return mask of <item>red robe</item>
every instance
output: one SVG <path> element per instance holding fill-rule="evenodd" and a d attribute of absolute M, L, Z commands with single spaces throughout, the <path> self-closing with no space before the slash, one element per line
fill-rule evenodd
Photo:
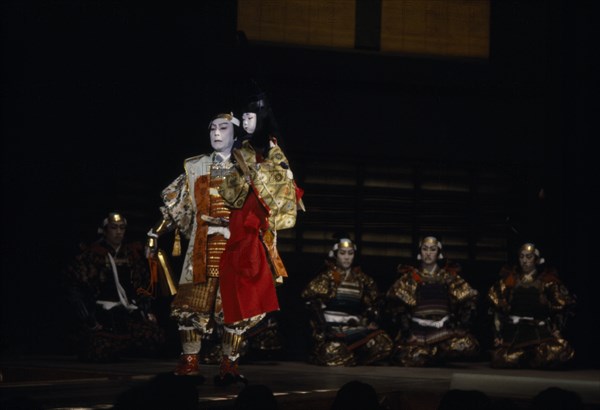
<path fill-rule="evenodd" d="M 220 260 L 220 289 L 225 323 L 229 324 L 267 312 L 278 310 L 279 306 L 272 273 L 269 266 L 264 246 L 259 236 L 260 231 L 268 228 L 268 211 L 251 188 L 242 209 L 232 209 L 229 220 L 230 236 Z"/>

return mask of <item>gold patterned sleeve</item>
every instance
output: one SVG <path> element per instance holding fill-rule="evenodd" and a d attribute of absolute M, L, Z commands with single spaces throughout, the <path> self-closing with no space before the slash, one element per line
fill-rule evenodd
<path fill-rule="evenodd" d="M 219 188 L 219 193 L 224 200 L 225 204 L 231 208 L 239 209 L 243 206 L 249 191 L 250 187 L 240 170 L 235 166 L 228 175 L 227 174 Z M 241 151 L 243 156 L 246 161 L 250 161 L 246 157 L 247 152 Z"/>
<path fill-rule="evenodd" d="M 174 221 L 181 232 L 189 239 L 191 234 L 193 217 L 193 206 L 188 187 L 186 174 L 182 174 L 161 192 L 161 196 L 164 204 L 160 209 L 164 219 Z"/>
<path fill-rule="evenodd" d="M 301 297 L 306 300 L 313 300 L 318 299 L 323 301 L 327 300 L 331 298 L 332 288 L 331 284 L 333 280 L 326 272 L 320 274 L 315 278 L 309 282 L 305 289 L 301 292 Z"/>
<path fill-rule="evenodd" d="M 363 273 L 362 272 L 363 290 L 363 302 L 365 306 L 370 307 L 377 303 L 380 298 L 378 287 L 376 283 L 373 278 Z"/>
<path fill-rule="evenodd" d="M 451 275 L 452 277 L 449 284 L 449 291 L 452 298 L 456 303 L 460 304 L 464 304 L 471 301 L 475 301 L 478 297 L 478 292 L 469 285 L 461 276 L 457 275 Z"/>
<path fill-rule="evenodd" d="M 296 192 L 292 172 L 286 157 L 280 147 L 276 145 L 270 149 L 266 160 L 262 162 L 254 178 L 254 183 L 263 199 L 269 207 L 271 211 L 268 223 L 277 230 L 288 229 L 295 227 L 297 213 L 297 205 Z"/>
<path fill-rule="evenodd" d="M 555 280 L 545 284 L 545 292 L 547 296 L 550 303 L 550 307 L 553 313 L 561 312 L 565 310 L 574 304 L 574 298 L 570 294 L 567 289 L 561 281 Z"/>
<path fill-rule="evenodd" d="M 544 284 L 544 289 L 548 302 L 551 313 L 550 317 L 552 330 L 555 331 L 562 332 L 566 326 L 567 321 L 570 316 L 574 315 L 575 298 L 570 294 L 560 279 L 557 278 Z"/>
<path fill-rule="evenodd" d="M 505 294 L 506 286 L 503 281 L 500 280 L 493 284 L 488 291 L 487 298 L 490 303 L 494 309 L 498 310 L 504 308 L 507 304 L 504 295 Z"/>
<path fill-rule="evenodd" d="M 386 299 L 394 302 L 398 302 L 412 307 L 416 306 L 416 295 L 417 283 L 410 277 L 410 273 L 404 274 L 395 282 L 391 286 L 386 295 Z"/>

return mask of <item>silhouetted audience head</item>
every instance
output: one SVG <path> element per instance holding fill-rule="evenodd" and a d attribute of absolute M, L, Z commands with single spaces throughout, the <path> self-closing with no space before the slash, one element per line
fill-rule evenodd
<path fill-rule="evenodd" d="M 44 407 L 39 403 L 31 398 L 23 397 L 11 397 L 13 398 L 4 399 L 0 400 L 0 409 L 5 410 L 43 410 Z"/>
<path fill-rule="evenodd" d="M 367 383 L 356 381 L 350 381 L 342 386 L 338 391 L 330 410 L 379 410 L 381 409 L 376 392 L 373 386 Z"/>
<path fill-rule="evenodd" d="M 239 393 L 234 402 L 234 410 L 277 410 L 278 407 L 277 402 L 272 390 L 267 386 L 260 384 L 253 385 L 249 384 Z"/>
<path fill-rule="evenodd" d="M 489 410 L 524 410 L 514 399 L 510 398 L 502 397 L 504 398 L 493 398 L 492 403 Z"/>
<path fill-rule="evenodd" d="M 584 408 L 582 399 L 576 392 L 556 387 L 550 387 L 538 393 L 532 400 L 531 410 L 581 410 Z"/>
<path fill-rule="evenodd" d="M 449 389 L 442 397 L 438 405 L 437 410 L 481 410 L 490 409 L 492 405 L 492 402 L 489 396 L 482 392 L 477 390 Z"/>
<path fill-rule="evenodd" d="M 172 410 L 198 410 L 198 393 L 195 385 L 191 379 L 186 377 L 177 376 L 171 373 L 164 373 L 156 376 L 143 385 L 134 387 L 126 391 L 117 397 L 113 409 L 116 410 L 163 410 L 167 409 Z"/>

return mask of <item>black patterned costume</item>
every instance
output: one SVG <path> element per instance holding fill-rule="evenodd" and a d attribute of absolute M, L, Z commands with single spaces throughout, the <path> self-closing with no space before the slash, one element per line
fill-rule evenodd
<path fill-rule="evenodd" d="M 309 307 L 311 312 L 312 344 L 309 361 L 315 364 L 329 366 L 350 366 L 364 364 L 370 364 L 388 357 L 393 344 L 387 333 L 376 325 L 380 315 L 381 298 L 375 281 L 358 267 L 352 268 L 347 276 L 343 278 L 332 262 L 328 264 L 327 269 L 312 280 L 303 291 L 301 295 Z"/>
<path fill-rule="evenodd" d="M 540 272 L 536 270 L 526 275 L 517 267 L 505 266 L 500 273 L 501 278 L 489 289 L 488 296 L 494 316 L 496 349 L 492 352 L 491 365 L 498 368 L 516 368 L 520 367 L 543 368 L 554 368 L 565 364 L 573 358 L 575 349 L 560 335 L 565 326 L 567 317 L 571 314 L 575 301 L 557 275 L 556 271 L 548 269 Z"/>
<path fill-rule="evenodd" d="M 412 266 L 402 265 L 398 269 L 400 276 L 387 292 L 387 311 L 392 317 L 392 322 L 397 323 L 397 331 L 392 359 L 393 364 L 405 366 L 424 366 L 442 363 L 444 360 L 471 357 L 479 351 L 479 344 L 476 338 L 467 330 L 475 310 L 478 293 L 458 274 L 459 266 L 441 268 L 436 265 L 433 272 L 427 272 Z"/>
<path fill-rule="evenodd" d="M 80 326 L 77 343 L 79 358 L 86 361 L 110 361 L 118 359 L 123 353 L 153 355 L 157 353 L 164 341 L 164 332 L 156 323 L 147 319 L 151 309 L 151 297 L 146 291 L 149 286 L 149 272 L 142 245 L 138 243 L 122 244 L 118 250 L 113 249 L 104 239 L 89 246 L 84 247 L 82 251 L 66 269 L 66 287 L 69 300 L 74 307 Z M 125 304 L 118 294 L 115 274 L 126 295 Z"/>

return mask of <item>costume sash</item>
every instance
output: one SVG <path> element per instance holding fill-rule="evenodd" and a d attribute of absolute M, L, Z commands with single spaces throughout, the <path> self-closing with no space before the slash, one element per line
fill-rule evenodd
<path fill-rule="evenodd" d="M 200 175 L 196 180 L 194 184 L 194 196 L 196 204 L 196 215 L 195 215 L 197 227 L 194 239 L 194 251 L 192 255 L 193 283 L 205 283 L 207 279 L 206 268 L 207 239 L 208 229 L 208 225 L 202 220 L 201 216 L 209 214 L 210 200 L 209 191 L 210 179 L 210 175 Z"/>

